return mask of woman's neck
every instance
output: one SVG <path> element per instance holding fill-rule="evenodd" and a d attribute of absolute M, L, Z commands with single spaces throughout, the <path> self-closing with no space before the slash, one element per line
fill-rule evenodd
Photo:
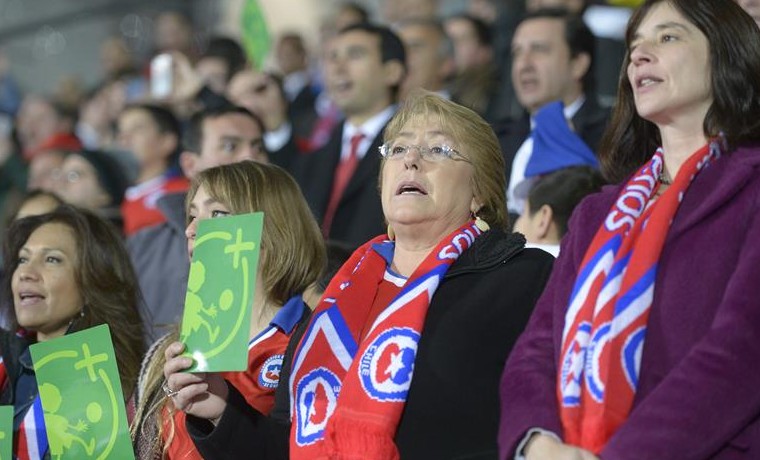
<path fill-rule="evenodd" d="M 437 244 L 429 245 L 404 244 L 396 239 L 395 249 L 392 264 L 393 270 L 400 275 L 408 278 L 422 262 Z"/>
<path fill-rule="evenodd" d="M 433 249 L 447 236 L 463 224 L 436 225 L 438 222 L 426 222 L 421 224 L 405 225 L 398 225 L 393 226 L 395 234 L 395 248 L 392 265 L 395 272 L 405 277 L 409 277 Z"/>
<path fill-rule="evenodd" d="M 263 330 L 268 327 L 274 317 L 281 306 L 278 306 L 273 303 L 265 301 L 261 301 L 259 302 L 254 302 L 252 310 L 251 321 L 251 329 L 249 339 L 251 339 L 259 334 Z"/>
<path fill-rule="evenodd" d="M 707 143 L 707 138 L 703 132 L 703 128 L 701 125 L 694 129 L 689 131 L 668 127 L 660 128 L 664 158 L 666 176 L 672 179 L 676 177 L 681 166 L 689 157 Z"/>

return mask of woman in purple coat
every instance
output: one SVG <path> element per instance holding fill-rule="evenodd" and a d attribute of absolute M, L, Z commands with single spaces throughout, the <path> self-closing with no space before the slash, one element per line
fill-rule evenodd
<path fill-rule="evenodd" d="M 760 166 L 760 29 L 732 0 L 648 0 L 631 18 L 626 37 L 629 49 L 614 115 L 602 146 L 601 159 L 608 179 L 621 183 L 583 201 L 576 210 L 550 280 L 526 330 L 508 360 L 501 386 L 502 414 L 499 438 L 501 459 L 754 459 L 760 458 Z"/>

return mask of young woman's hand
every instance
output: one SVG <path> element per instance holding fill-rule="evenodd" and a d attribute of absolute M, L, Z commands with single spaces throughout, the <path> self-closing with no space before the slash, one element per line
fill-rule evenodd
<path fill-rule="evenodd" d="M 184 344 L 176 342 L 169 345 L 165 352 L 166 362 L 164 366 L 164 371 L 166 390 L 170 391 L 173 404 L 176 408 L 196 417 L 207 419 L 216 424 L 224 411 L 227 403 L 228 391 L 227 384 L 220 374 L 212 373 L 188 373 L 183 371 L 192 366 L 193 362 L 191 358 L 184 356 L 180 356 L 184 349 Z"/>

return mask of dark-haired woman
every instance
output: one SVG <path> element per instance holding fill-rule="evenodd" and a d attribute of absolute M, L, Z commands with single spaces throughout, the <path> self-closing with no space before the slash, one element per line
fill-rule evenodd
<path fill-rule="evenodd" d="M 551 278 L 526 331 L 509 360 L 502 382 L 501 458 L 554 459 L 760 459 L 760 331 L 757 266 L 760 261 L 760 61 L 760 29 L 733 0 L 648 0 L 632 17 L 627 33 L 628 51 L 614 115 L 601 152 L 608 178 L 623 182 L 583 201 L 575 213 Z"/>
<path fill-rule="evenodd" d="M 87 211 L 64 205 L 47 214 L 23 218 L 13 223 L 8 232 L 6 243 L 2 305 L 2 315 L 11 322 L 9 330 L 0 330 L 0 352 L 2 359 L 0 366 L 0 404 L 14 405 L 14 431 L 18 429 L 36 399 L 38 389 L 29 349 L 32 343 L 49 341 L 66 334 L 109 323 L 124 396 L 132 394 L 144 349 L 142 324 L 138 310 L 139 291 L 134 273 L 121 238 L 111 224 Z"/>

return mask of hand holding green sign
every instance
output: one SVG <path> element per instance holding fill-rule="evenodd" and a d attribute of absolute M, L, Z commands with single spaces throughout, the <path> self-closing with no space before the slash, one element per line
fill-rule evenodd
<path fill-rule="evenodd" d="M 186 354 L 194 359 L 194 366 L 188 371 L 196 372 L 244 371 L 247 366 L 247 344 L 250 332 L 251 307 L 253 299 L 263 223 L 263 212 L 199 221 L 189 276 L 180 336 L 180 340 L 186 345 Z"/>

